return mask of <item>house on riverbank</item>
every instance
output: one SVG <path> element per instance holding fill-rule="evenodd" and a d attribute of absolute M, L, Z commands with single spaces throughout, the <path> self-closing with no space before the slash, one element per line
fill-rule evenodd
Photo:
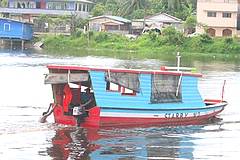
<path fill-rule="evenodd" d="M 63 0 L 8 0 L 8 8 L 1 8 L 0 12 L 2 16 L 8 18 L 22 21 L 27 22 L 34 23 L 34 33 L 42 32 L 41 33 L 45 32 L 62 33 L 70 33 L 71 25 L 70 23 L 73 18 L 79 18 L 84 19 L 89 17 L 89 13 L 94 4 L 93 2 L 86 0 L 67 0 L 69 1 Z M 53 26 L 49 22 L 48 18 L 56 19 Z M 59 16 L 61 20 L 63 16 L 64 17 L 69 20 L 62 22 L 57 19 Z M 59 22 L 58 25 L 56 22 Z"/>
<path fill-rule="evenodd" d="M 132 20 L 132 30 L 133 34 L 140 34 L 145 31 L 152 30 L 159 30 L 159 31 L 163 28 L 168 27 L 166 26 L 171 26 L 175 28 L 177 30 L 183 32 L 183 29 L 182 20 L 178 18 L 165 13 L 157 13 L 157 14 L 150 16 L 148 16 L 143 19 L 138 19 Z"/>
<path fill-rule="evenodd" d="M 10 48 L 12 48 L 14 42 L 21 42 L 21 46 L 23 50 L 24 48 L 24 43 L 31 40 L 33 36 L 33 25 L 32 23 L 24 22 L 19 21 L 5 18 L 0 18 L 0 32 L 1 46 L 2 46 L 10 42 Z"/>
<path fill-rule="evenodd" d="M 131 21 L 127 19 L 118 16 L 102 15 L 104 16 L 99 16 L 90 18 L 89 23 L 89 29 L 93 31 L 102 31 L 114 33 L 123 34 L 130 34 L 131 32 Z"/>
<path fill-rule="evenodd" d="M 197 20 L 198 24 L 196 28 L 196 32 L 201 34 L 205 32 L 211 36 L 221 37 L 224 36 L 240 36 L 240 10 L 239 12 L 240 5 L 240 1 L 238 0 L 207 0 L 209 1 L 203 0 L 198 0 L 197 3 Z"/>

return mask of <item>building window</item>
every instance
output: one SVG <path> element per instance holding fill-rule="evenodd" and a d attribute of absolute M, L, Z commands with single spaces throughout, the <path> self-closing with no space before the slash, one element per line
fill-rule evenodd
<path fill-rule="evenodd" d="M 240 30 L 240 14 L 238 14 L 237 17 L 237 30 Z"/>
<path fill-rule="evenodd" d="M 208 13 L 207 11 L 207 17 L 216 17 L 216 12 L 209 11 Z"/>
<path fill-rule="evenodd" d="M 211 28 L 207 29 L 207 34 L 210 36 L 214 37 L 216 32 L 215 29 Z"/>
<path fill-rule="evenodd" d="M 78 8 L 78 4 L 75 4 L 75 11 L 79 10 L 78 9 L 77 6 Z"/>
<path fill-rule="evenodd" d="M 128 25 L 121 25 L 120 28 L 120 30 L 126 31 L 130 30 L 129 29 Z"/>
<path fill-rule="evenodd" d="M 227 37 L 232 36 L 232 30 L 228 29 L 224 29 L 222 33 L 222 36 Z"/>
<path fill-rule="evenodd" d="M 81 10 L 85 12 L 86 11 L 86 7 L 84 3 L 83 5 L 83 9 Z"/>
<path fill-rule="evenodd" d="M 80 5 L 78 7 L 78 11 L 82 11 L 82 4 L 81 3 L 77 5 Z"/>
<path fill-rule="evenodd" d="M 105 25 L 105 29 L 106 31 L 110 31 L 119 30 L 119 26 L 117 25 Z"/>
<path fill-rule="evenodd" d="M 41 7 L 41 3 L 40 2 L 36 2 L 36 8 L 40 9 Z"/>
<path fill-rule="evenodd" d="M 10 31 L 10 24 L 8 23 L 4 23 L 4 31 Z"/>
<path fill-rule="evenodd" d="M 222 17 L 227 18 L 231 18 L 231 14 L 232 13 L 224 12 L 222 13 Z"/>

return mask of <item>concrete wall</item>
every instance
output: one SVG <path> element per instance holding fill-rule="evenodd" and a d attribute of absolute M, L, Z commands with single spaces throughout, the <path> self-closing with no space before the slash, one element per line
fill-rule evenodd
<path fill-rule="evenodd" d="M 238 3 L 238 1 L 236 0 L 198 0 L 197 5 L 197 22 L 201 24 L 205 25 L 209 28 L 212 28 L 216 30 L 216 36 L 222 36 L 222 32 L 224 29 L 228 29 L 232 30 L 233 35 L 236 35 L 237 33 L 237 29 L 236 31 L 237 25 Z M 199 26 L 196 27 L 196 32 L 199 33 L 204 33 L 204 31 L 203 27 Z M 216 12 L 216 17 L 208 17 L 207 14 L 209 12 Z M 224 12 L 231 13 L 231 18 L 227 18 L 222 15 Z"/>

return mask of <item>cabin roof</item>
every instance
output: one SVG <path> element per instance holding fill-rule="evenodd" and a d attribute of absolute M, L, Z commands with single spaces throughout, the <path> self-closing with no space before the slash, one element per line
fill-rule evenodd
<path fill-rule="evenodd" d="M 133 73 L 142 74 L 161 74 L 178 75 L 189 76 L 198 77 L 202 77 L 202 74 L 198 73 L 186 72 L 181 71 L 177 71 L 159 70 L 152 70 L 134 69 L 116 68 L 110 68 L 92 67 L 78 66 L 70 65 L 72 66 L 62 65 L 48 65 L 47 68 L 49 69 L 53 69 L 70 70 L 76 70 L 93 71 L 104 71 L 110 72 L 108 71 L 115 72 Z"/>

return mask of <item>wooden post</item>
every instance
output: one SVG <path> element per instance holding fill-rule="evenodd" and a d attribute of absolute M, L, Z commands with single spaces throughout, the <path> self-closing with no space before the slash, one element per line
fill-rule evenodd
<path fill-rule="evenodd" d="M 5 40 L 1 39 L 1 44 L 0 48 L 4 48 L 4 41 Z"/>
<path fill-rule="evenodd" d="M 13 42 L 11 38 L 10 44 L 11 46 L 10 48 L 12 51 L 13 47 Z"/>
<path fill-rule="evenodd" d="M 22 40 L 21 43 L 21 48 L 23 52 L 24 49 L 24 40 Z"/>

